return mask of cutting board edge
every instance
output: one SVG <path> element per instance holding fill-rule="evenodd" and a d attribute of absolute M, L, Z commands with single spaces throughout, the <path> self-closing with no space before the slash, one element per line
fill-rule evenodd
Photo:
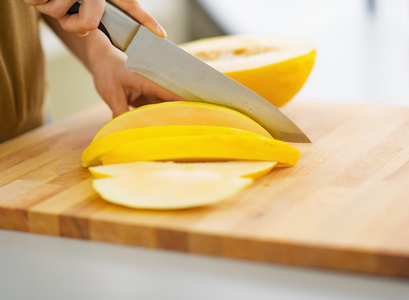
<path fill-rule="evenodd" d="M 85 234 L 71 234 L 78 231 L 78 227 L 74 230 L 64 230 L 60 222 L 66 222 L 65 217 L 60 216 L 58 230 L 44 230 L 30 227 L 28 223 L 24 226 L 16 226 L 15 220 L 2 220 L 0 228 L 4 230 L 14 230 L 52 236 L 78 239 L 86 241 L 92 241 L 161 250 L 170 251 L 215 257 L 220 257 L 255 262 L 285 265 L 306 268 L 317 268 L 323 270 L 352 273 L 367 275 L 409 279 L 409 253 L 397 253 L 393 251 L 373 251 L 344 246 L 336 248 L 329 246 L 307 243 L 294 243 L 290 241 L 278 240 L 273 241 L 264 239 L 237 235 L 228 237 L 222 234 L 213 234 L 197 231 L 186 231 L 159 226 L 135 224 L 134 225 L 122 224 L 129 232 L 131 228 L 132 233 L 129 237 L 117 235 L 116 223 L 103 220 L 87 220 L 87 224 L 82 226 L 88 227 L 90 231 Z M 69 217 L 75 222 L 63 226 L 77 226 L 82 223 L 82 218 Z M 113 234 L 107 234 L 106 228 L 112 228 Z M 16 215 L 21 217 L 23 212 L 15 211 Z M 97 230 L 104 230 L 102 233 Z"/>

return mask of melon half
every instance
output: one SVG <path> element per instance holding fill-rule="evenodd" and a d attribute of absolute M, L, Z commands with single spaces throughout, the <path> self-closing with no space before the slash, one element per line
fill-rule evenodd
<path fill-rule="evenodd" d="M 282 106 L 292 99 L 302 87 L 307 79 L 311 71 L 314 64 L 316 51 L 314 45 L 309 42 L 289 37 L 257 36 L 231 35 L 211 38 L 207 38 L 179 45 L 185 50 L 250 89 L 278 107 Z"/>

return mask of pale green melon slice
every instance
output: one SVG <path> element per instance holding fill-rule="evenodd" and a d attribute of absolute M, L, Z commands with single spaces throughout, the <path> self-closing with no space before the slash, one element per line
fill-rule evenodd
<path fill-rule="evenodd" d="M 253 182 L 253 179 L 229 176 L 226 176 L 216 171 L 204 170 L 188 170 L 164 169 L 136 175 L 128 175 L 117 177 L 111 177 L 93 180 L 93 186 L 98 193 L 106 200 L 113 203 L 133 208 L 150 209 L 180 209 L 200 206 L 212 204 L 229 198 L 235 195 Z"/>

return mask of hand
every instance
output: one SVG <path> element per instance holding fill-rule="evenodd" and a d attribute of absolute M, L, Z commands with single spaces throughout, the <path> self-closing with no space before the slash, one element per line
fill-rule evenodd
<path fill-rule="evenodd" d="M 105 0 L 83 0 L 80 6 L 78 14 L 69 15 L 67 12 L 72 5 L 77 1 L 75 0 L 24 0 L 27 5 L 34 6 L 39 11 L 44 14 L 59 20 L 60 24 L 65 31 L 72 32 L 76 32 L 81 36 L 89 34 L 87 32 L 97 29 L 103 14 L 105 5 Z M 162 27 L 150 14 L 146 12 L 136 0 L 109 0 L 114 4 L 123 10 L 142 24 L 158 36 L 165 37 L 166 33 Z"/>
<path fill-rule="evenodd" d="M 90 63 L 90 70 L 93 75 L 96 88 L 98 92 L 111 109 L 113 113 L 113 118 L 129 110 L 129 106 L 136 107 L 147 104 L 157 103 L 165 101 L 183 101 L 183 99 L 139 75 L 132 72 L 123 67 L 127 56 L 122 52 L 108 44 L 104 51 L 99 51 L 98 56 L 93 55 L 93 62 Z M 98 31 L 94 34 L 100 34 Z"/>

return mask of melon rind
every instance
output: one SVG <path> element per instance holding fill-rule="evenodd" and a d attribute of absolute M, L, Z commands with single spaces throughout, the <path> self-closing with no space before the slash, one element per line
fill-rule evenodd
<path fill-rule="evenodd" d="M 164 137 L 200 136 L 203 135 L 227 135 L 250 136 L 259 136 L 258 134 L 243 130 L 234 128 L 215 126 L 154 126 L 150 127 L 146 127 L 123 130 L 106 135 L 96 140 L 92 141 L 90 145 L 83 151 L 81 158 L 83 168 L 100 164 L 100 158 L 103 154 L 116 147 L 132 142 L 140 140 Z"/>
<path fill-rule="evenodd" d="M 110 121 L 101 128 L 94 137 L 93 141 L 111 133 L 128 129 L 156 126 L 180 125 L 187 126 L 217 126 L 241 129 L 259 134 L 266 137 L 272 137 L 264 128 L 251 118 L 243 114 L 232 109 L 211 104 L 194 102 L 175 101 L 173 102 L 166 102 L 155 104 L 145 105 L 127 112 L 117 117 Z"/>
<path fill-rule="evenodd" d="M 294 166 L 297 162 L 300 156 L 300 151 L 294 147 L 284 142 L 273 139 L 260 136 L 209 135 L 201 136 L 166 137 L 146 139 L 124 144 L 112 149 L 101 156 L 101 160 L 104 165 L 137 161 L 176 161 L 193 162 L 216 161 L 246 160 L 267 161 L 276 161 L 279 165 L 290 166 Z"/>

